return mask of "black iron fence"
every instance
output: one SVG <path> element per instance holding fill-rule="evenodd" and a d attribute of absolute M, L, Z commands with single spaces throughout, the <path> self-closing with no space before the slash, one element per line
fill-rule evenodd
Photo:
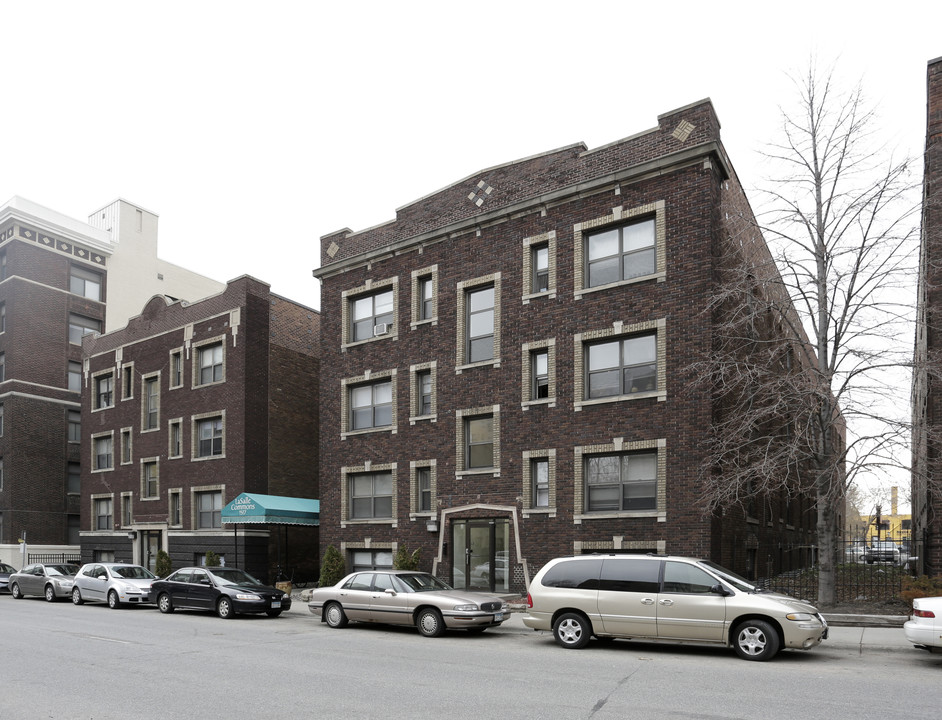
<path fill-rule="evenodd" d="M 27 553 L 27 564 L 38 563 L 62 563 L 81 564 L 81 557 L 79 553 Z"/>
<path fill-rule="evenodd" d="M 885 539 L 878 542 L 844 542 L 836 568 L 836 600 L 837 604 L 868 603 L 889 603 L 899 600 L 904 577 L 912 575 L 907 543 Z M 759 579 L 758 584 L 773 591 L 786 593 L 792 596 L 814 602 L 818 594 L 818 568 L 815 564 L 808 568 L 786 572 L 774 577 Z"/>

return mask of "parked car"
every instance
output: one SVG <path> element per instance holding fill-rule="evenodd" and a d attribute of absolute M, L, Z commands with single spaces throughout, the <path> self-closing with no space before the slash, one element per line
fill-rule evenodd
<path fill-rule="evenodd" d="M 15 599 L 20 599 L 28 595 L 44 596 L 47 601 L 52 602 L 59 598 L 66 598 L 70 596 L 74 578 L 79 569 L 77 565 L 66 563 L 51 564 L 36 563 L 25 566 L 20 572 L 11 574 L 9 580 L 10 592 Z"/>
<path fill-rule="evenodd" d="M 829 626 L 813 605 L 787 596 L 766 591 L 713 562 L 683 557 L 615 554 L 603 556 L 587 555 L 550 560 L 535 576 L 528 592 L 528 612 L 522 621 L 532 629 L 552 631 L 556 643 L 565 648 L 583 648 L 591 637 L 716 644 L 732 647 L 741 658 L 758 661 L 770 660 L 783 647 L 808 650 L 827 637 Z"/>
<path fill-rule="evenodd" d="M 166 614 L 178 609 L 214 610 L 221 618 L 228 619 L 237 614 L 265 613 L 270 617 L 276 617 L 291 607 L 291 597 L 283 591 L 264 584 L 245 571 L 234 567 L 187 567 L 176 571 L 164 579 L 152 582 L 152 593 L 161 612 Z"/>
<path fill-rule="evenodd" d="M 899 565 L 901 560 L 901 556 L 899 548 L 895 542 L 887 541 L 874 541 L 867 549 L 865 555 L 866 563 L 871 564 L 878 562 L 884 562 Z"/>
<path fill-rule="evenodd" d="M 9 592 L 9 576 L 17 571 L 11 566 L 5 563 L 0 563 L 0 593 Z"/>
<path fill-rule="evenodd" d="M 864 563 L 866 559 L 867 546 L 861 542 L 854 542 L 846 546 L 845 553 L 845 557 L 844 561 L 850 563 Z"/>
<path fill-rule="evenodd" d="M 334 586 L 313 590 L 308 605 L 310 612 L 321 617 L 321 621 L 334 628 L 343 628 L 350 621 L 397 625 L 414 625 L 425 637 L 438 637 L 446 628 L 480 632 L 492 627 L 497 627 L 507 618 L 508 608 L 499 597 L 456 590 L 429 573 L 393 570 L 352 572 Z"/>
<path fill-rule="evenodd" d="M 913 603 L 913 609 L 910 619 L 903 624 L 905 637 L 917 648 L 925 649 L 933 653 L 942 653 L 942 597 L 931 597 L 929 598 L 914 598 Z"/>
<path fill-rule="evenodd" d="M 82 566 L 75 577 L 71 593 L 73 604 L 80 605 L 86 601 L 94 601 L 107 602 L 112 609 L 116 609 L 122 604 L 142 604 L 154 602 L 150 584 L 158 577 L 142 566 L 122 563 L 90 563 Z"/>

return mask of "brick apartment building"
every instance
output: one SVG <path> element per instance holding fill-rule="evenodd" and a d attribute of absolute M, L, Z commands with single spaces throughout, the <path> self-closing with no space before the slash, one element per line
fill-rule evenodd
<path fill-rule="evenodd" d="M 421 565 L 460 587 L 519 591 L 550 557 L 585 552 L 665 552 L 710 557 L 751 576 L 799 566 L 815 536 L 810 501 L 786 511 L 767 501 L 730 509 L 721 516 L 707 516 L 698 508 L 703 442 L 716 410 L 710 389 L 697 386 L 690 367 L 711 352 L 712 324 L 706 313 L 722 244 L 752 232 L 751 211 L 720 140 L 720 124 L 708 99 L 660 116 L 657 127 L 592 150 L 578 144 L 480 171 L 397 210 L 395 219 L 358 233 L 345 229 L 321 238 L 322 321 L 321 416 L 321 545 L 340 548 L 350 569 L 389 565 L 398 547 L 421 548 Z M 750 238 L 754 251 L 768 253 L 761 238 Z"/>
<path fill-rule="evenodd" d="M 318 529 L 255 524 L 234 530 L 223 522 L 223 508 L 243 492 L 316 499 L 318 465 L 317 426 L 319 313 L 271 293 L 268 285 L 247 275 L 229 282 L 223 292 L 192 303 L 157 295 L 122 329 L 84 339 L 83 404 L 81 554 L 83 562 L 111 559 L 140 563 L 153 569 L 158 550 L 167 550 L 174 567 L 203 562 L 209 550 L 261 577 L 273 580 L 278 566 L 301 581 L 317 577 Z"/>
<path fill-rule="evenodd" d="M 927 77 L 927 121 L 924 166 L 923 204 L 913 398 L 912 551 L 918 558 L 917 571 L 921 574 L 942 575 L 942 459 L 942 401 L 939 353 L 942 349 L 942 271 L 939 260 L 942 255 L 942 57 L 928 62 Z"/>

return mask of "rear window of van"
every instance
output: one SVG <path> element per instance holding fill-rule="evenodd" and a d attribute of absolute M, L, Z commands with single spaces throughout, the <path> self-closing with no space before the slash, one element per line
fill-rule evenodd
<path fill-rule="evenodd" d="M 588 558 L 558 563 L 547 571 L 540 583 L 546 587 L 573 588 L 595 590 L 599 589 L 599 580 L 602 564 L 601 558 Z"/>

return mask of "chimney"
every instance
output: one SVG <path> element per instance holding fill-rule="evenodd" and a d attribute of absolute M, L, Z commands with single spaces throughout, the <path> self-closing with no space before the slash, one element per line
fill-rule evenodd
<path fill-rule="evenodd" d="M 898 513 L 898 487 L 894 485 L 891 489 L 891 515 L 895 517 Z"/>

